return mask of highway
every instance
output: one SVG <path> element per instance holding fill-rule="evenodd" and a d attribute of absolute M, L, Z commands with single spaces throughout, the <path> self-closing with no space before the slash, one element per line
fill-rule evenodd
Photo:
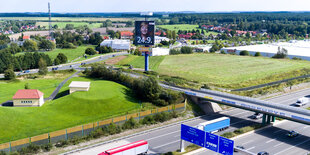
<path fill-rule="evenodd" d="M 308 141 L 310 135 L 306 132 L 310 130 L 310 126 L 304 125 L 299 123 L 295 123 L 290 121 L 287 121 L 280 124 L 279 123 L 279 127 L 269 127 L 257 133 L 249 135 L 248 137 L 240 138 L 235 141 L 236 145 L 244 144 L 245 148 L 252 152 L 256 153 L 260 151 L 269 151 L 273 153 L 277 153 L 282 154 L 283 147 L 287 149 L 288 154 L 292 154 L 295 150 L 299 150 L 300 154 L 305 153 L 310 150 L 310 140 Z M 148 141 L 150 144 L 150 153 L 163 153 L 179 149 L 180 141 L 180 124 L 176 124 L 178 125 L 169 126 L 158 130 L 124 139 L 123 140 L 128 142 L 132 142 L 143 139 Z M 184 123 L 191 126 L 194 126 L 198 124 L 207 120 L 214 119 L 223 116 L 227 116 L 231 118 L 231 127 L 224 132 L 230 131 L 261 121 L 262 120 L 254 120 L 247 118 L 253 114 L 253 112 L 235 108 L 200 118 Z M 310 94 L 310 89 L 306 89 L 304 90 L 295 92 L 283 95 L 270 99 L 266 100 L 267 101 L 275 102 L 281 104 L 289 105 L 295 102 L 299 98 Z M 297 130 L 303 135 L 294 140 L 287 138 L 285 135 L 288 130 L 297 129 L 296 126 L 298 126 L 301 131 Z M 87 154 L 86 152 L 90 150 L 104 151 L 107 148 L 103 145 L 98 147 L 86 150 L 75 154 Z M 278 136 L 280 141 L 278 145 L 274 143 L 278 141 L 269 141 L 275 137 L 273 136 Z M 217 154 L 210 151 L 199 153 L 202 154 Z M 219 135 L 223 133 L 223 132 L 220 132 Z M 188 143 L 184 144 L 188 146 Z"/>

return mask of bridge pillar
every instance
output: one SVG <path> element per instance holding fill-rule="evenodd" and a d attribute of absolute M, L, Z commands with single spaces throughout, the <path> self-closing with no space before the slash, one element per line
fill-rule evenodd
<path fill-rule="evenodd" d="M 275 116 L 272 116 L 272 120 L 270 121 L 275 122 L 276 118 Z"/>
<path fill-rule="evenodd" d="M 266 114 L 263 114 L 262 121 L 262 125 L 265 125 L 266 123 Z"/>
<path fill-rule="evenodd" d="M 267 124 L 270 124 L 271 122 L 271 116 L 269 115 L 267 115 Z"/>

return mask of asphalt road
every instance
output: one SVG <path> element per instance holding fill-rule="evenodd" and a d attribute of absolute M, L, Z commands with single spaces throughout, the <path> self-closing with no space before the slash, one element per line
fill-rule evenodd
<path fill-rule="evenodd" d="M 252 152 L 256 153 L 263 150 L 275 154 L 304 154 L 310 150 L 310 126 L 305 125 L 288 121 L 282 123 L 277 126 L 273 127 L 269 127 L 256 133 L 235 140 L 236 145 L 242 145 L 248 150 Z M 163 153 L 179 149 L 180 145 L 180 124 L 170 126 L 154 131 L 124 139 L 122 141 L 133 142 L 143 139 L 148 141 L 150 145 L 150 149 L 149 153 L 152 154 Z M 229 110 L 195 119 L 184 124 L 194 126 L 202 122 L 224 116 L 227 116 L 231 118 L 231 127 L 224 131 L 215 134 L 220 135 L 225 132 L 232 131 L 236 129 L 256 123 L 261 121 L 261 119 L 257 120 L 253 120 L 248 117 L 254 113 L 252 112 L 243 110 L 234 108 L 234 109 Z M 306 90 L 299 91 L 292 93 L 287 94 L 270 99 L 266 101 L 270 101 L 288 105 L 292 104 L 299 98 L 310 94 L 310 89 L 304 89 Z M 286 132 L 293 129 L 301 133 L 301 136 L 291 139 L 285 136 Z M 87 154 L 86 152 L 91 150 L 102 151 L 102 152 L 108 148 L 104 145 L 80 152 L 76 154 Z M 198 154 L 203 155 L 208 154 L 212 155 L 216 155 L 216 153 L 207 150 Z M 273 141 L 272 139 L 279 137 L 279 139 Z M 185 146 L 190 145 L 186 141 Z M 96 153 L 101 153 L 99 152 L 93 152 Z M 116 147 L 115 145 L 112 147 Z"/>
<path fill-rule="evenodd" d="M 48 71 L 52 71 L 52 68 L 57 68 L 57 70 L 66 70 L 74 68 L 75 69 L 80 69 L 81 63 L 89 64 L 94 63 L 108 59 L 114 57 L 112 56 L 117 56 L 129 54 L 126 52 L 120 52 L 116 53 L 112 53 L 99 56 L 86 60 L 80 61 L 81 62 L 69 63 L 56 66 L 50 66 L 48 67 Z M 40 70 L 38 69 L 32 69 L 27 73 L 19 72 L 15 72 L 17 76 L 21 75 L 32 74 L 36 73 Z M 4 74 L 0 74 L 0 78 L 4 78 Z"/>

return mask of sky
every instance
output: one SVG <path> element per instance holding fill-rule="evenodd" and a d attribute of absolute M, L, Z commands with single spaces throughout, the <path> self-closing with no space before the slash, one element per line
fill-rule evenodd
<path fill-rule="evenodd" d="M 210 12 L 220 12 L 243 11 L 310 11 L 310 0 L 0 0 L 0 12 L 47 12 L 47 3 L 50 2 L 52 12 L 63 13 L 72 13 L 77 12 L 81 13 L 90 12 L 140 12 L 151 11 L 155 12 L 162 11 L 166 12 L 187 11 Z"/>

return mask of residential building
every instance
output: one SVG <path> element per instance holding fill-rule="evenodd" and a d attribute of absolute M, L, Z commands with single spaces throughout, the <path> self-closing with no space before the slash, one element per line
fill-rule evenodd
<path fill-rule="evenodd" d="M 21 89 L 20 91 L 19 89 L 13 97 L 13 106 L 18 107 L 39 107 L 43 105 L 44 103 L 44 94 L 38 90 L 36 89 Z"/>
<path fill-rule="evenodd" d="M 130 40 L 122 40 L 116 39 L 114 40 L 105 40 L 100 43 L 100 46 L 105 46 L 110 47 L 114 50 L 119 51 L 123 51 L 130 50 L 131 45 Z"/>
<path fill-rule="evenodd" d="M 158 44 L 163 41 L 168 41 L 169 43 L 170 39 L 166 37 L 155 36 L 155 44 Z"/>
<path fill-rule="evenodd" d="M 133 37 L 133 33 L 129 31 L 122 31 L 121 34 L 121 39 L 132 39 Z"/>

